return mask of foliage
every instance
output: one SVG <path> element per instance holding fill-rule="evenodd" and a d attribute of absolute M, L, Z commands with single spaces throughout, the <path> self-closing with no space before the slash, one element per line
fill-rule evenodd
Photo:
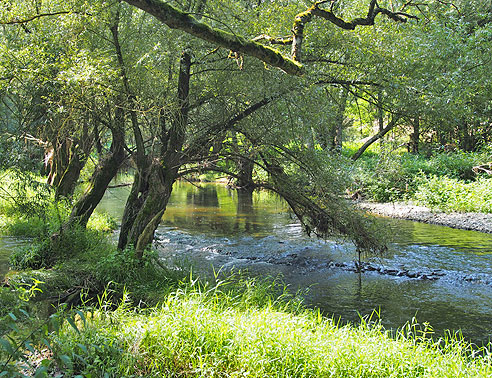
<path fill-rule="evenodd" d="M 449 179 L 478 189 L 482 185 L 472 182 L 468 185 L 464 180 L 477 179 L 477 175 L 472 171 L 472 167 L 490 160 L 490 153 L 486 150 L 478 153 L 465 153 L 460 151 L 452 153 L 439 153 L 429 157 L 411 154 L 381 154 L 361 158 L 354 165 L 351 172 L 354 182 L 352 190 L 361 190 L 366 197 L 374 201 L 383 202 L 403 200 L 418 200 L 421 204 L 425 204 L 424 194 L 419 196 L 418 191 L 428 191 L 431 185 L 437 190 L 436 185 L 429 183 L 427 189 L 422 186 L 429 177 L 430 182 L 434 176 L 437 183 L 438 178 Z M 440 208 L 444 209 L 446 205 L 444 201 L 440 201 Z M 449 203 L 450 208 L 456 209 L 460 207 Z M 448 189 L 453 188 L 449 184 Z M 433 206 L 430 200 L 429 206 Z"/>
<path fill-rule="evenodd" d="M 434 210 L 463 212 L 473 212 L 492 213 L 492 179 L 480 178 L 476 181 L 467 183 L 454 178 L 433 176 L 427 177 L 423 176 L 419 176 L 415 179 L 417 187 L 414 197 L 417 203 L 428 207 Z"/>
<path fill-rule="evenodd" d="M 8 313 L 10 333 L 0 338 L 0 355 L 2 358 L 2 362 L 0 366 L 0 377 L 20 377 L 24 378 L 31 377 L 47 377 L 50 370 L 55 365 L 54 356 L 59 366 L 70 367 L 72 363 L 68 356 L 54 353 L 52 340 L 60 331 L 65 321 L 77 331 L 76 319 L 85 323 L 85 316 L 83 312 L 76 310 L 67 314 L 62 307 L 56 312 L 49 316 L 47 320 L 41 323 L 33 316 L 23 309 L 19 309 Z M 15 312 L 21 313 L 15 316 Z"/>

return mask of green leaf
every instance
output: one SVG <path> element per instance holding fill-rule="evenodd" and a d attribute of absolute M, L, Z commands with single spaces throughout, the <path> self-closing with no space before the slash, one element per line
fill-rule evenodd
<path fill-rule="evenodd" d="M 35 350 L 33 346 L 32 347 L 32 342 L 30 341 L 25 341 L 24 344 L 25 348 L 30 351 L 30 352 L 35 353 Z"/>
<path fill-rule="evenodd" d="M 83 312 L 79 310 L 76 310 L 76 312 L 80 317 L 82 320 L 85 326 L 86 323 L 86 319 L 85 316 Z"/>
<path fill-rule="evenodd" d="M 11 355 L 15 354 L 14 353 L 14 351 L 10 342 L 2 338 L 1 340 L 0 338 L 0 343 L 3 348 Z"/>
<path fill-rule="evenodd" d="M 74 321 L 71 317 L 67 317 L 66 319 L 67 321 L 72 327 L 73 328 L 80 334 L 80 332 L 77 326 Z"/>
<path fill-rule="evenodd" d="M 59 357 L 60 359 L 65 365 L 66 366 L 70 368 L 72 367 L 72 361 L 70 357 L 66 355 L 60 355 Z"/>
<path fill-rule="evenodd" d="M 17 321 L 17 317 L 12 313 L 11 312 L 7 314 L 15 321 Z"/>
<path fill-rule="evenodd" d="M 34 378 L 48 377 L 48 370 L 46 366 L 41 366 L 35 371 Z"/>
<path fill-rule="evenodd" d="M 85 345 L 78 343 L 77 344 L 82 351 L 87 354 L 88 352 L 88 351 Z"/>
<path fill-rule="evenodd" d="M 51 317 L 50 320 L 50 322 L 52 326 L 56 333 L 60 332 L 59 331 L 60 325 L 58 317 Z"/>
<path fill-rule="evenodd" d="M 52 349 L 50 344 L 49 342 L 46 338 L 42 338 L 42 340 L 41 340 L 43 344 L 45 344 L 50 350 Z"/>
<path fill-rule="evenodd" d="M 8 325 L 10 329 L 12 329 L 14 331 L 19 333 L 20 332 L 16 324 L 14 323 L 9 323 Z"/>
<path fill-rule="evenodd" d="M 19 311 L 27 317 L 29 318 L 30 316 L 28 312 L 22 309 L 19 309 Z"/>

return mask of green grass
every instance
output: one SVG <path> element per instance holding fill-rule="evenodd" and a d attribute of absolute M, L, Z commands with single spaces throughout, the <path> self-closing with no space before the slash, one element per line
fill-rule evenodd
<path fill-rule="evenodd" d="M 55 201 L 54 196 L 54 190 L 45 183 L 45 178 L 32 173 L 8 170 L 0 172 L 0 233 L 20 237 L 43 238 L 58 230 L 63 222 L 67 220 L 71 210 L 71 203 L 65 200 Z M 89 221 L 87 227 L 92 230 L 103 232 L 113 231 L 116 227 L 116 222 L 108 215 L 94 212 Z"/>
<path fill-rule="evenodd" d="M 68 356 L 74 374 L 127 377 L 134 376 L 157 377 L 404 377 L 492 377 L 492 365 L 490 356 L 484 349 L 485 357 L 474 354 L 467 343 L 451 339 L 434 342 L 407 330 L 393 337 L 377 323 L 363 322 L 359 325 L 339 325 L 315 311 L 289 308 L 288 302 L 274 299 L 265 286 L 257 281 L 250 281 L 250 286 L 258 285 L 261 295 L 255 294 L 255 290 L 246 291 L 240 296 L 238 291 L 219 286 L 208 290 L 188 286 L 173 292 L 163 299 L 162 305 L 138 312 L 123 303 L 114 311 L 94 310 L 86 315 L 86 323 L 79 321 L 79 331 L 66 324 L 57 340 L 57 353 Z"/>

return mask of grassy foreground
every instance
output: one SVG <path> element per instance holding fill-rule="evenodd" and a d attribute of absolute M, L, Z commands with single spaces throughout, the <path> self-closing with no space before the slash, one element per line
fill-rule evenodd
<path fill-rule="evenodd" d="M 193 377 L 492 377 L 491 356 L 481 357 L 472 355 L 468 345 L 464 342 L 450 341 L 433 342 L 414 333 L 412 327 L 392 338 L 378 323 L 340 326 L 315 311 L 303 310 L 282 301 L 272 301 L 266 286 L 255 288 L 255 281 L 249 281 L 249 289 L 241 293 L 235 290 L 224 290 L 220 286 L 208 291 L 189 287 L 175 291 L 166 297 L 162 304 L 152 309 L 138 312 L 126 306 L 124 301 L 114 312 L 97 310 L 87 314 L 84 322 L 79 318 L 77 331 L 71 326 L 64 327 L 57 340 L 58 353 L 68 356 L 73 372 L 89 376 L 100 376 Z"/>

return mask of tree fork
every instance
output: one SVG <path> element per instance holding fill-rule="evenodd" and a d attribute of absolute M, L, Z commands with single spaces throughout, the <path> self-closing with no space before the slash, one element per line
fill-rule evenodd
<path fill-rule="evenodd" d="M 118 243 L 121 249 L 127 244 L 133 244 L 137 258 L 142 258 L 145 249 L 151 244 L 156 230 L 167 206 L 174 182 L 182 162 L 182 151 L 185 135 L 185 129 L 188 123 L 189 101 L 189 88 L 191 65 L 191 55 L 185 51 L 181 56 L 177 93 L 179 108 L 176 113 L 169 131 L 169 137 L 165 138 L 167 142 L 167 148 L 163 149 L 162 156 L 154 161 L 149 169 L 148 190 L 144 201 L 136 204 L 139 208 L 137 214 L 127 220 L 125 227 L 129 232 L 126 243 Z"/>

